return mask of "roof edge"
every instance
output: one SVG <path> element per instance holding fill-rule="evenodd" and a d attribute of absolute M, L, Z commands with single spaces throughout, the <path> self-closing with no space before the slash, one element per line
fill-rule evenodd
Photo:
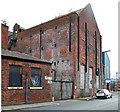
<path fill-rule="evenodd" d="M 19 59 L 28 60 L 35 61 L 43 63 L 47 63 L 51 64 L 53 63 L 45 60 L 42 60 L 33 56 L 30 56 L 24 53 L 23 53 L 12 51 L 2 49 L 1 54 L 1 56 L 8 57 L 16 58 Z"/>

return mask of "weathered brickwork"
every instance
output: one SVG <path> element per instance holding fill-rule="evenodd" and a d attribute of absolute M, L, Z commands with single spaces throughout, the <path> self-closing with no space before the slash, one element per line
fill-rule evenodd
<path fill-rule="evenodd" d="M 21 103 L 25 103 L 26 91 L 25 92 L 26 88 L 26 73 L 28 73 L 28 102 L 36 102 L 51 101 L 52 95 L 52 84 L 48 84 L 48 80 L 45 80 L 45 76 L 50 77 L 51 77 L 51 65 L 47 64 L 40 63 L 28 62 L 16 60 L 7 59 L 3 58 L 2 61 L 2 86 L 1 90 L 2 94 L 1 100 L 2 98 L 2 103 L 3 105 L 14 104 Z M 21 66 L 22 68 L 22 85 L 23 89 L 8 89 L 9 85 L 9 66 L 12 65 Z M 31 85 L 31 79 L 30 81 L 31 73 L 31 67 L 38 68 L 40 68 L 42 72 L 41 72 L 40 76 L 41 74 L 41 85 L 42 89 L 30 89 Z"/>
<path fill-rule="evenodd" d="M 56 82 L 56 88 L 59 88 L 60 92 L 60 95 L 61 99 L 64 97 L 62 93 L 62 88 L 63 90 L 65 86 L 62 81 L 71 81 L 72 83 L 72 95 L 74 95 L 77 97 L 84 95 L 82 94 L 90 95 L 95 92 L 97 88 L 100 88 L 100 77 L 102 81 L 103 84 L 103 76 L 96 76 L 96 70 L 101 68 L 100 67 L 102 62 L 102 58 L 100 63 L 100 59 L 102 50 L 100 52 L 100 34 L 92 9 L 90 5 L 87 5 L 85 8 L 79 11 L 75 12 L 73 12 L 64 16 L 56 18 L 52 20 L 26 30 L 18 33 L 17 36 L 17 46 L 12 48 L 12 50 L 25 53 L 42 59 L 47 60 L 52 62 L 52 70 L 57 72 L 52 74 L 57 76 L 56 77 L 54 81 L 59 81 L 61 82 L 61 86 Z M 81 89 L 80 86 L 81 69 L 81 65 L 85 65 L 85 72 L 84 76 L 85 88 Z M 89 89 L 89 70 L 90 66 L 92 69 L 92 78 L 95 82 L 93 86 L 91 86 L 95 89 Z M 99 81 L 99 87 L 95 86 L 97 85 L 96 77 Z M 85 33 L 86 32 L 85 25 L 86 23 L 87 29 L 87 37 Z M 97 47 L 95 43 L 95 41 L 97 43 Z M 53 84 L 54 90 L 55 88 Z"/>
<path fill-rule="evenodd" d="M 79 17 L 80 16 L 79 22 L 80 24 L 80 33 L 79 31 L 80 35 L 79 33 L 80 37 L 80 46 L 79 44 L 80 52 L 80 64 L 85 64 L 83 65 L 87 64 L 85 62 L 86 55 L 85 57 L 85 48 L 86 50 L 85 43 L 86 45 L 85 41 L 86 43 L 85 36 L 85 23 L 87 23 L 87 53 L 88 67 L 92 67 L 93 69 L 93 78 L 95 81 L 95 85 L 94 83 L 93 88 L 96 88 L 96 79 L 95 64 L 95 38 L 94 34 L 95 36 L 95 30 L 97 33 L 97 68 L 100 68 L 100 33 L 92 11 L 89 4 L 88 6 L 87 6 L 87 7 L 83 9 L 84 10 L 80 13 Z M 79 80 L 79 78 L 80 72 L 77 72 L 77 76 Z M 76 88 L 79 90 L 77 91 L 80 92 L 84 90 L 79 91 L 80 88 Z M 77 87 L 79 87 L 80 83 L 79 82 Z M 96 90 L 97 89 L 94 89 L 94 93 Z M 101 62 L 102 64 L 102 59 Z M 88 84 L 87 81 L 86 83 Z M 81 93 L 77 93 L 79 94 Z M 102 55 L 101 56 L 102 58 Z M 86 82 L 86 79 L 85 80 Z"/>

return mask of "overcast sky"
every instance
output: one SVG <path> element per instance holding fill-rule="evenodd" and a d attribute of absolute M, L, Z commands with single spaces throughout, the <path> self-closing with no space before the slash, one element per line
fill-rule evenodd
<path fill-rule="evenodd" d="M 80 9 L 84 7 L 89 3 L 91 3 L 92 8 L 98 25 L 100 32 L 102 36 L 102 51 L 110 50 L 112 51 L 108 53 L 110 59 L 111 65 L 111 76 L 114 77 L 116 76 L 116 72 L 118 71 L 118 1 L 120 0 L 1 0 L 0 3 L 0 12 L 1 20 L 7 20 L 9 28 L 9 30 L 13 31 L 12 30 L 14 24 L 17 23 L 21 26 L 27 29 L 28 28 L 35 26 L 41 23 L 43 23 L 56 17 L 57 16 L 68 13 L 71 9 L 72 11 Z"/>

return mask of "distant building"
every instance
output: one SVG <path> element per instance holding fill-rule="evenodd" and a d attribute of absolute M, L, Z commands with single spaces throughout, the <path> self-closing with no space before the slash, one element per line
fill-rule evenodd
<path fill-rule="evenodd" d="M 104 81 L 105 87 L 105 88 L 109 90 L 110 88 L 110 80 L 111 82 L 110 77 L 110 60 L 108 55 L 107 52 L 103 52 L 102 55 L 103 69 L 104 67 L 103 73 L 104 71 L 104 79 L 105 83 Z"/>

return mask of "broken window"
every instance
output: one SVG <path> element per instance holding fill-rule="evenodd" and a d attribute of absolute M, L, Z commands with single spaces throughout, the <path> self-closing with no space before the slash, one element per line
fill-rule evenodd
<path fill-rule="evenodd" d="M 31 68 L 31 87 L 41 87 L 41 82 L 40 69 L 38 68 Z"/>

